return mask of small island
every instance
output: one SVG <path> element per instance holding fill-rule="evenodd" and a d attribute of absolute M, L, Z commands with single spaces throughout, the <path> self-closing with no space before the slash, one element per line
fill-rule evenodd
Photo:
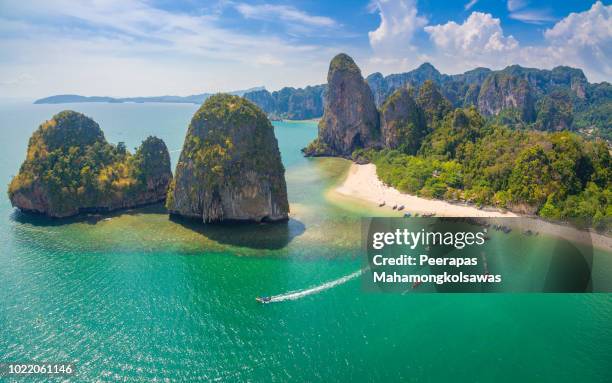
<path fill-rule="evenodd" d="M 289 210 L 285 177 L 285 172 L 273 127 L 263 111 L 254 104 L 244 98 L 227 94 L 218 94 L 207 99 L 191 120 L 173 180 L 169 188 L 166 206 L 171 215 L 200 219 L 205 223 L 227 221 L 281 221 L 287 219 Z"/>
<path fill-rule="evenodd" d="M 8 195 L 12 205 L 26 212 L 38 213 L 57 218 L 67 217 L 89 212 L 107 212 L 123 208 L 128 208 L 164 201 L 168 186 L 172 178 L 169 153 L 165 144 L 160 138 L 148 137 L 132 156 L 123 143 L 113 145 L 107 142 L 98 124 L 92 119 L 80 113 L 72 111 L 62 111 L 44 123 L 34 132 L 29 141 L 26 160 L 22 164 L 19 172 L 12 180 L 9 186 Z"/>

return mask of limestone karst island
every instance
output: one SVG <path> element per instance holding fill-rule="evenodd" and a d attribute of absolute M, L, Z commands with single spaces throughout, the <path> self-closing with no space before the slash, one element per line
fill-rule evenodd
<path fill-rule="evenodd" d="M 198 218 L 205 222 L 210 222 L 231 220 L 238 221 L 278 221 L 287 219 L 289 211 L 285 173 L 273 127 L 261 109 L 246 99 L 236 96 L 220 94 L 209 98 L 195 114 L 191 120 L 176 169 L 176 175 L 170 186 L 166 206 L 170 214 Z"/>
<path fill-rule="evenodd" d="M 62 111 L 41 125 L 30 138 L 26 158 L 17 174 L 10 183 L 8 193 L 12 205 L 26 212 L 40 213 L 59 218 L 72 216 L 82 213 L 109 212 L 115 210 L 159 202 L 165 199 L 168 185 L 172 177 L 169 154 L 164 142 L 156 137 L 147 137 L 132 155 L 123 144 L 113 145 L 107 142 L 101 129 L 95 121 L 83 114 L 71 111 Z"/>

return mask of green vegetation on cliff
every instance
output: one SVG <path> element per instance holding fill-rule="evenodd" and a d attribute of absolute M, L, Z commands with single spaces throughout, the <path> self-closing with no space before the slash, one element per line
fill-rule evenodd
<path fill-rule="evenodd" d="M 128 152 L 122 142 L 115 146 L 107 142 L 102 131 L 96 122 L 80 113 L 69 111 L 63 111 L 41 125 L 33 134 L 29 141 L 27 156 L 18 173 L 9 184 L 8 194 L 13 205 L 28 211 L 32 211 L 59 217 L 74 215 L 83 210 L 107 210 L 150 202 L 157 202 L 165 193 L 166 187 L 171 175 L 168 151 L 163 141 L 153 137 L 146 139 L 133 156 Z"/>
<path fill-rule="evenodd" d="M 334 57 L 330 63 L 329 71 L 338 71 L 351 72 L 357 74 L 361 74 L 359 67 L 355 64 L 354 60 L 348 55 L 343 53 L 340 53 Z"/>
<path fill-rule="evenodd" d="M 466 153 L 480 136 L 485 122 L 475 108 L 473 107 L 466 109 L 457 109 L 444 116 L 442 120 L 425 139 L 420 149 L 420 153 L 424 155 L 435 156 L 442 159 L 461 158 L 465 157 Z"/>
<path fill-rule="evenodd" d="M 589 135 L 603 138 L 612 143 L 612 84 L 604 82 L 597 84 L 589 84 L 586 90 L 586 98 L 575 103 L 574 108 L 574 126 Z"/>
<path fill-rule="evenodd" d="M 380 111 L 381 121 L 381 128 L 385 146 L 389 148 L 396 149 L 407 154 L 416 154 L 421 145 L 421 142 L 427 133 L 427 127 L 424 113 L 412 97 L 409 90 L 405 88 L 401 88 L 394 92 L 385 102 L 382 106 Z"/>
<path fill-rule="evenodd" d="M 442 119 L 452 108 L 450 103 L 440 92 L 438 88 L 433 81 L 427 79 L 419 89 L 418 95 L 416 101 L 425 115 L 428 125 L 433 125 Z"/>
<path fill-rule="evenodd" d="M 284 170 L 273 128 L 263 111 L 251 102 L 241 97 L 224 94 L 219 94 L 209 98 L 195 114 L 190 124 L 177 167 L 175 179 L 169 189 L 166 205 L 173 214 L 202 218 L 206 222 L 234 219 L 239 220 L 286 219 L 288 211 L 286 184 L 284 178 Z"/>
<path fill-rule="evenodd" d="M 329 156 L 332 151 L 327 144 L 317 137 L 304 148 L 301 149 L 302 153 L 312 157 Z"/>
<path fill-rule="evenodd" d="M 194 161 L 195 169 L 205 176 L 205 183 L 210 186 L 218 186 L 232 179 L 231 175 L 238 172 L 243 166 L 247 169 L 259 172 L 264 172 L 270 169 L 283 169 L 282 163 L 277 162 L 278 158 L 267 151 L 269 144 L 265 142 L 273 128 L 261 110 L 243 98 L 227 94 L 223 94 L 212 97 L 204 103 L 203 107 L 198 110 L 192 119 L 191 126 L 195 128 L 206 128 L 206 135 L 188 134 L 184 145 L 182 154 Z M 251 134 L 247 136 L 237 128 L 252 123 L 256 124 Z M 234 146 L 234 142 L 237 138 L 249 141 L 249 145 L 244 147 Z"/>

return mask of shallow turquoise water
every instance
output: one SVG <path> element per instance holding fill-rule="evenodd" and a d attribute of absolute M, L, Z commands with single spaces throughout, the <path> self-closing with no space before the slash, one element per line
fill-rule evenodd
<path fill-rule="evenodd" d="M 490 381 L 612 381 L 608 362 L 612 353 L 612 296 L 605 294 L 577 295 L 501 294 L 497 295 L 375 294 L 363 292 L 358 279 L 297 300 L 260 306 L 252 298 L 264 294 L 277 294 L 310 287 L 350 274 L 359 268 L 360 217 L 377 212 L 345 201 L 329 199 L 325 191 L 341 179 L 348 163 L 335 159 L 303 159 L 298 150 L 317 134 L 315 123 L 275 123 L 287 175 L 292 218 L 287 225 L 206 228 L 170 221 L 157 206 L 113 215 L 109 222 L 92 218 L 64 223 L 27 218 L 13 210 L 3 192 L 0 203 L 0 361 L 74 361 L 77 365 L 77 381 L 110 380 L 144 381 L 164 377 L 177 380 L 270 381 Z M 87 114 L 98 121 L 110 142 L 124 141 L 131 149 L 151 133 L 165 140 L 175 162 L 195 105 L 143 104 L 117 104 L 36 105 L 8 103 L 0 105 L 0 177 L 6 186 L 24 158 L 28 138 L 37 125 L 59 110 L 70 108 Z M 606 261 L 609 254 L 597 253 L 598 259 Z"/>

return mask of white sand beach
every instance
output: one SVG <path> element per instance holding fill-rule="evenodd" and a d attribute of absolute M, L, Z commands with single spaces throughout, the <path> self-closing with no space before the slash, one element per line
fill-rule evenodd
<path fill-rule="evenodd" d="M 385 203 L 385 208 L 390 209 L 394 206 L 405 206 L 405 211 L 413 214 L 418 213 L 421 215 L 434 213 L 438 216 L 455 217 L 516 217 L 516 214 L 509 212 L 504 213 L 497 210 L 485 210 L 472 206 L 457 204 L 439 200 L 431 200 L 399 192 L 397 189 L 387 186 L 380 181 L 376 173 L 376 167 L 373 163 L 364 165 L 352 164 L 349 170 L 348 175 L 343 184 L 336 189 L 338 193 L 355 198 L 363 199 L 378 204 Z"/>
<path fill-rule="evenodd" d="M 454 217 L 488 217 L 495 218 L 516 217 L 520 216 L 511 212 L 504 212 L 494 209 L 480 209 L 476 207 L 462 204 L 456 204 L 440 200 L 433 200 L 402 193 L 380 181 L 376 173 L 376 166 L 372 164 L 359 165 L 352 163 L 345 181 L 333 191 L 337 194 L 370 202 L 376 206 L 384 202 L 385 204 L 381 209 L 391 210 L 393 206 L 404 206 L 403 210 L 397 214 L 411 213 L 413 216 L 416 212 L 420 215 L 433 213 L 437 216 Z M 543 233 L 584 243 L 591 243 L 596 247 L 612 252 L 612 238 L 590 231 L 583 231 L 566 226 L 545 221 L 537 218 L 526 217 L 520 221 L 522 230 Z"/>

